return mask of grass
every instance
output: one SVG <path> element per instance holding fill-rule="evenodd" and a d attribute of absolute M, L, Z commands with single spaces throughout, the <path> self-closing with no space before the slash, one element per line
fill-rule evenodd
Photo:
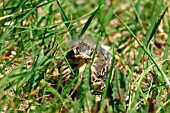
<path fill-rule="evenodd" d="M 101 0 L 97 1 L 93 0 L 83 0 L 79 1 L 69 0 L 63 0 L 37 1 L 33 0 L 29 1 L 22 1 L 2 0 L 0 3 L 0 85 L 0 111 L 5 112 L 102 112 L 155 112 L 157 113 L 162 112 L 169 113 L 170 105 L 170 54 L 169 48 L 170 42 L 170 11 L 168 8 L 170 1 L 159 1 L 155 0 L 151 1 L 145 0 L 130 1 L 108 0 Z M 92 92 L 90 81 L 90 71 L 87 65 L 82 81 L 79 85 L 77 93 L 77 100 L 72 99 L 69 94 L 73 89 L 78 80 L 78 73 L 74 73 L 70 67 L 75 76 L 68 86 L 64 87 L 62 93 L 60 90 L 61 86 L 61 79 L 56 76 L 59 68 L 63 59 L 69 64 L 65 56 L 70 49 L 68 42 L 74 43 L 74 40 L 88 40 L 96 42 L 96 48 L 100 44 L 104 44 L 111 47 L 110 52 L 113 57 L 111 68 L 108 79 L 106 83 L 106 87 L 102 95 L 102 99 L 98 104 L 94 102 L 95 95 Z"/>

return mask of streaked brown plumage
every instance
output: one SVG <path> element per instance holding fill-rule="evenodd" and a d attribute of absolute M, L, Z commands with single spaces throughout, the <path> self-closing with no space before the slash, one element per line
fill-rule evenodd
<path fill-rule="evenodd" d="M 105 89 L 106 82 L 106 78 L 107 78 L 110 67 L 111 61 L 111 57 L 109 53 L 105 50 L 102 48 L 100 46 L 95 56 L 95 58 L 93 64 L 91 68 L 91 79 L 92 85 L 94 89 L 94 90 L 96 93 L 100 93 L 103 92 L 104 87 Z"/>
<path fill-rule="evenodd" d="M 101 93 L 105 87 L 106 81 L 107 76 L 110 68 L 111 61 L 111 57 L 109 53 L 101 46 L 98 47 L 93 63 L 91 67 L 91 80 L 92 86 L 93 88 L 95 93 Z M 80 75 L 84 70 L 85 66 L 92 61 L 92 59 L 94 52 L 95 49 L 91 46 L 83 42 L 80 42 L 68 52 L 66 58 L 67 58 L 70 65 L 74 72 L 76 72 L 76 70 L 78 70 Z M 63 85 L 67 85 L 74 77 L 67 65 L 61 67 L 61 73 L 63 80 Z"/>

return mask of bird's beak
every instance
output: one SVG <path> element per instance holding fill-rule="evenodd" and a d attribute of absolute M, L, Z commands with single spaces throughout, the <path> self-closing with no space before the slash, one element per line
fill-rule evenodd
<path fill-rule="evenodd" d="M 80 59 L 90 59 L 90 56 L 86 55 L 76 55 L 75 58 Z"/>
<path fill-rule="evenodd" d="M 90 59 L 90 56 L 86 55 L 83 57 L 86 59 Z"/>

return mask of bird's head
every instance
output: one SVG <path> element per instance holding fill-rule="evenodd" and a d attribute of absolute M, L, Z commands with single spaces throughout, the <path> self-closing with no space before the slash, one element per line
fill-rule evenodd
<path fill-rule="evenodd" d="M 78 43 L 78 45 L 74 48 L 73 49 L 73 57 L 77 59 L 84 59 L 91 60 L 93 56 L 93 50 L 90 46 L 85 43 L 81 42 L 82 43 Z"/>

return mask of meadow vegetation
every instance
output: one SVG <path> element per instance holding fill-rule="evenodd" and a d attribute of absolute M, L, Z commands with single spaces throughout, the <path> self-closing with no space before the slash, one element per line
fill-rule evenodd
<path fill-rule="evenodd" d="M 112 113 L 121 112 L 135 113 L 136 112 L 143 113 L 147 112 L 160 113 L 170 113 L 170 58 L 170 15 L 169 0 L 82 0 L 1 0 L 0 3 L 0 111 L 3 112 L 86 112 L 97 112 L 101 113 L 106 112 Z M 74 40 L 88 40 L 96 43 L 103 44 L 110 48 L 110 53 L 113 58 L 111 67 L 114 68 L 109 72 L 105 90 L 99 103 L 95 103 L 94 99 L 95 95 L 91 91 L 91 86 L 89 80 L 89 67 L 85 69 L 82 83 L 78 87 L 78 95 L 77 99 L 73 99 L 69 94 L 77 80 L 76 76 L 72 81 L 61 93 L 60 88 L 61 79 L 57 79 L 58 69 L 62 60 L 67 60 L 65 56 L 70 49 L 68 42 L 74 43 Z M 110 98 L 107 96 L 108 90 L 111 90 Z"/>

